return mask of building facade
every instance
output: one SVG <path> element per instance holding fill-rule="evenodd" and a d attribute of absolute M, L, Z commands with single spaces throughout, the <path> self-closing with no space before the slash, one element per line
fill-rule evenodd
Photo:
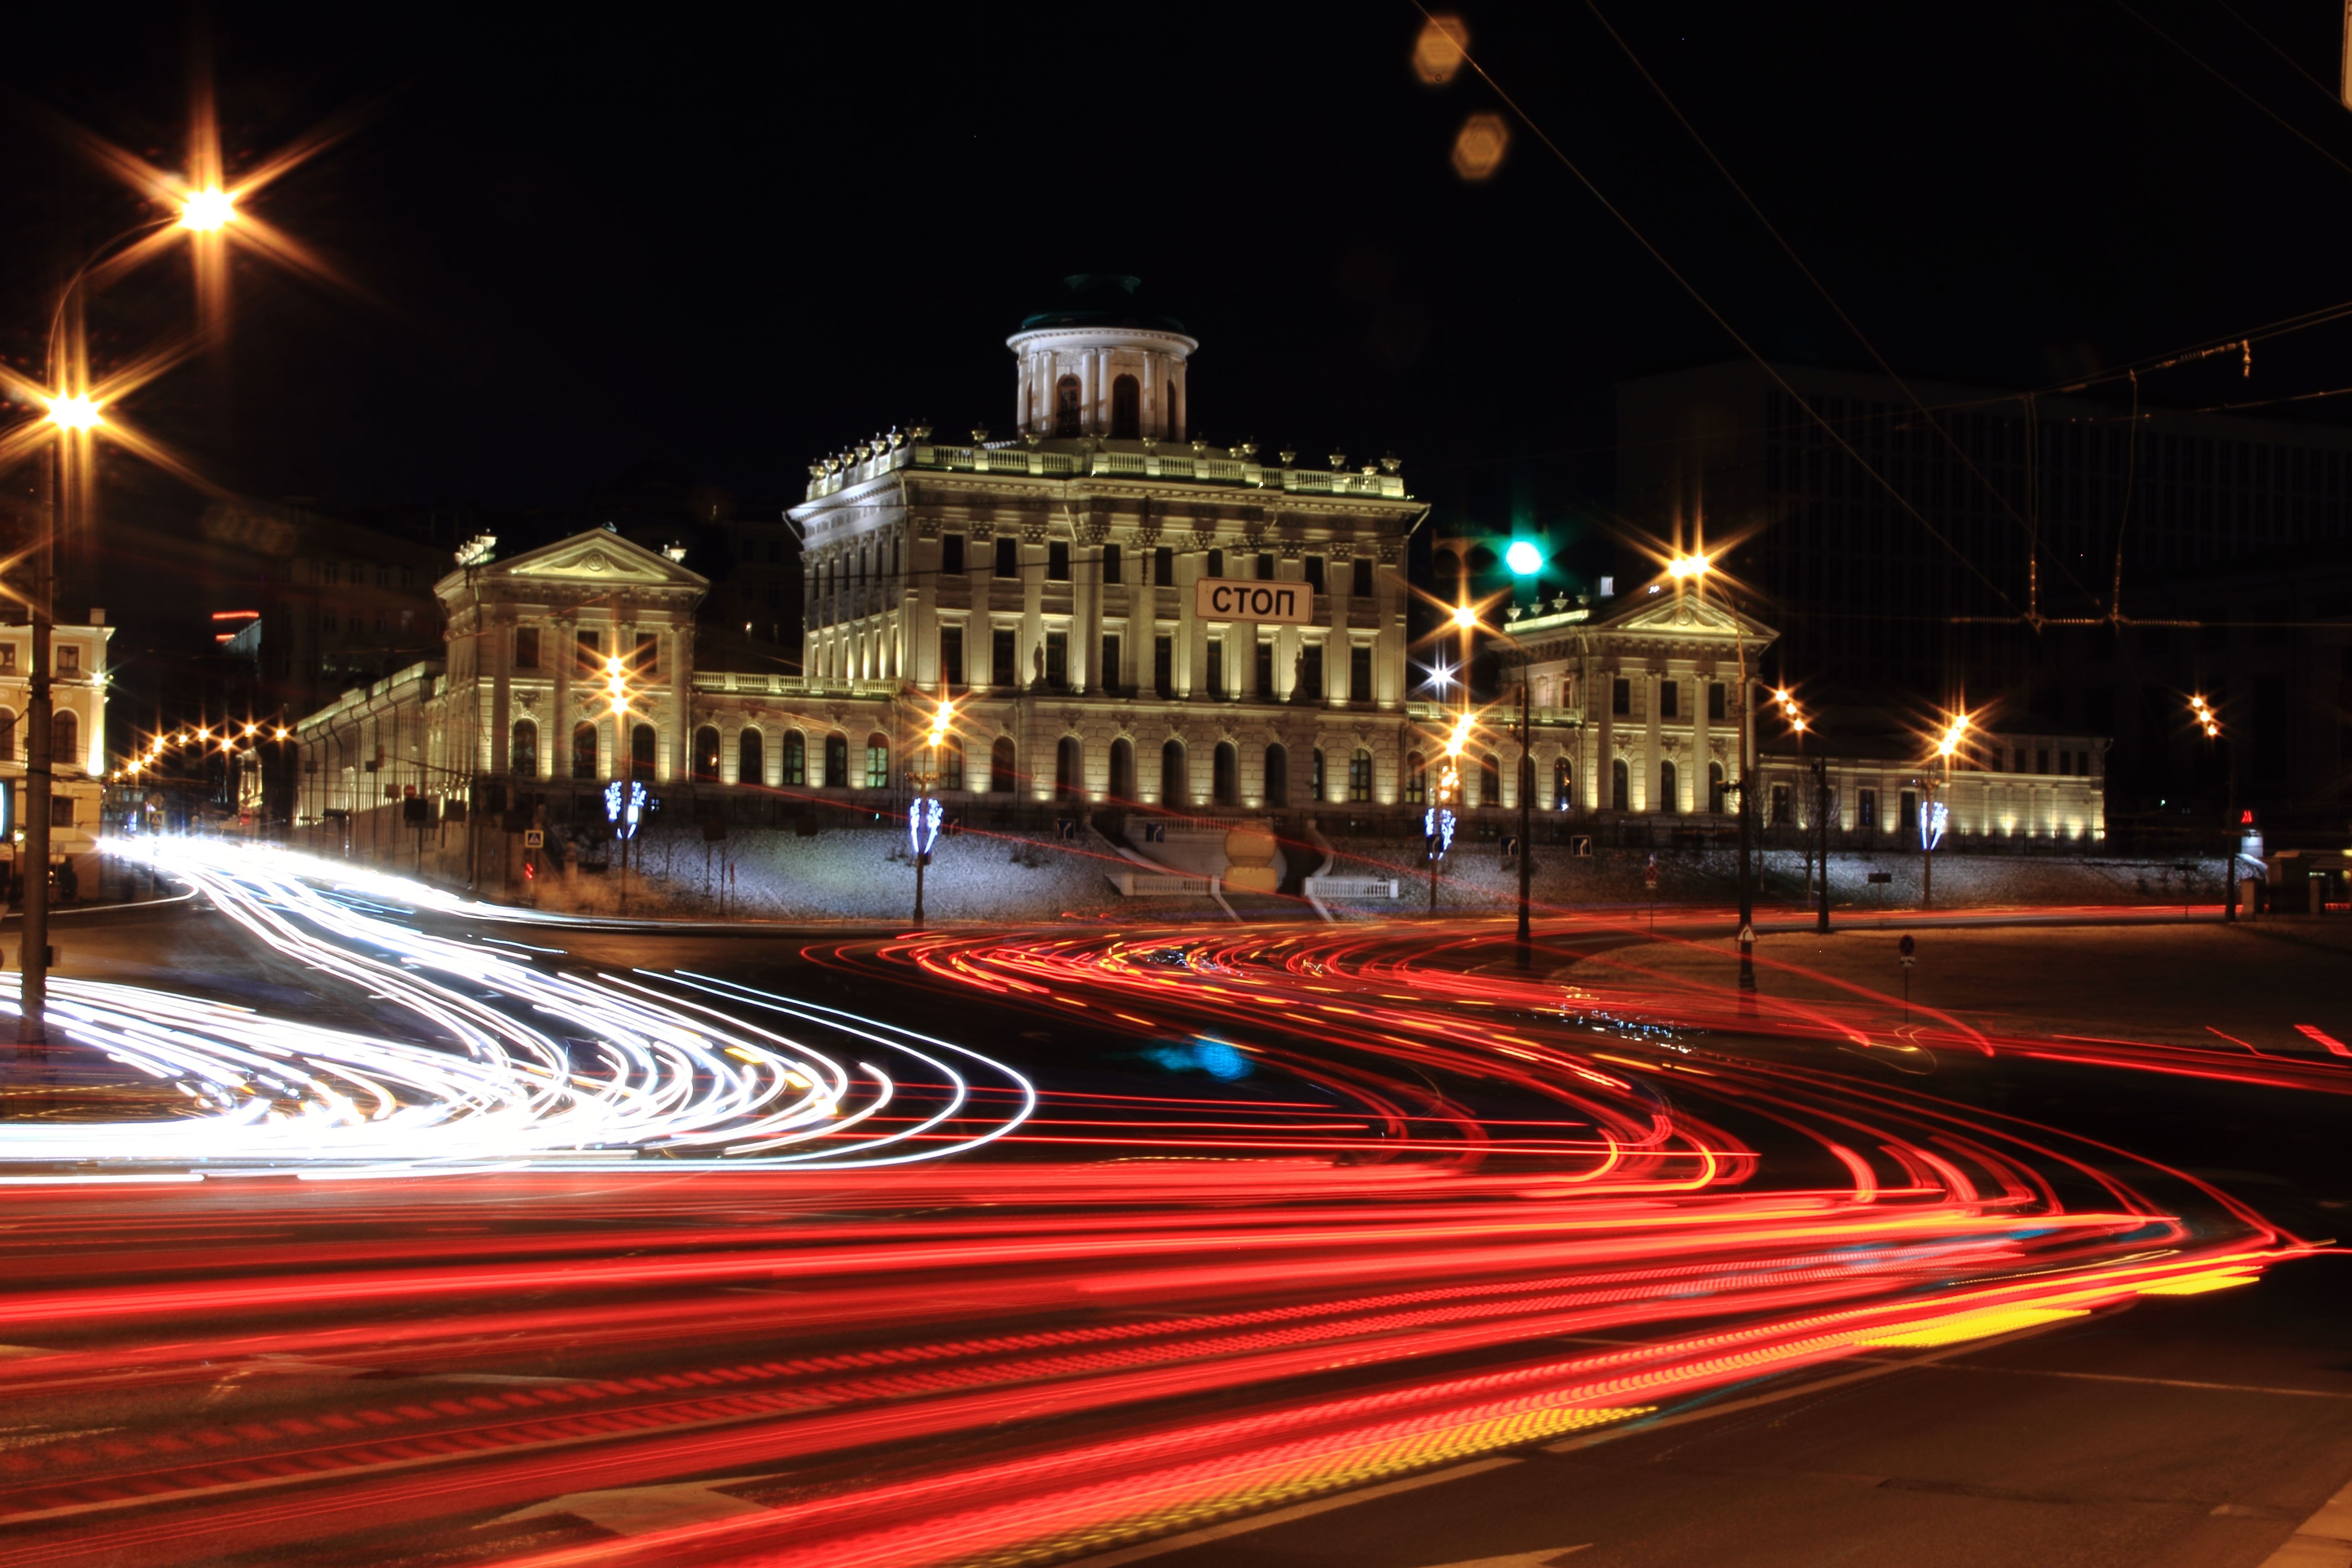
<path fill-rule="evenodd" d="M 107 649 L 112 632 L 103 610 L 92 609 L 88 624 L 56 624 L 51 643 L 52 735 L 51 853 L 53 861 L 73 859 L 83 886 L 96 888 L 95 870 L 87 861 L 98 852 L 106 773 Z M 31 633 L 28 624 L 0 625 L 0 775 L 7 790 L 5 842 L 0 847 L 13 873 L 21 844 L 26 742 L 20 728 L 29 698 Z"/>

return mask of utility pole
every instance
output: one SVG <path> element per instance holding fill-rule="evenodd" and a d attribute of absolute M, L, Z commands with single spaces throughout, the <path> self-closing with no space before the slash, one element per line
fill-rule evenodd
<path fill-rule="evenodd" d="M 1531 877 L 1531 802 L 1534 782 L 1529 685 L 1525 660 L 1520 666 L 1520 736 L 1521 752 L 1518 804 L 1520 818 L 1517 948 L 1517 966 L 1523 971 L 1531 968 L 1532 953 L 1530 921 Z"/>
<path fill-rule="evenodd" d="M 45 1009 L 47 963 L 48 868 L 54 757 L 50 663 L 53 626 L 51 561 L 69 477 L 60 471 L 68 459 L 61 441 L 42 459 L 42 484 L 47 493 L 43 521 L 47 532 L 28 552 L 31 641 L 26 725 L 26 733 L 22 853 L 16 868 L 24 879 L 18 1042 L 20 1057 L 45 1058 L 47 1042 Z"/>
<path fill-rule="evenodd" d="M 1738 838 L 1738 937 L 1739 957 L 1738 988 L 1744 994 L 1755 992 L 1753 909 L 1753 803 L 1751 742 L 1751 695 L 1744 649 L 1744 627 L 1736 606 L 1730 606 L 1734 617 L 1739 682 L 1737 717 L 1739 739 Z"/>
<path fill-rule="evenodd" d="M 1819 847 L 1820 882 L 1817 915 L 1817 931 L 1826 934 L 1830 930 L 1830 892 L 1827 871 L 1831 794 L 1826 776 L 1826 759 L 1817 757 L 1813 763 L 1816 799 L 1815 812 Z"/>

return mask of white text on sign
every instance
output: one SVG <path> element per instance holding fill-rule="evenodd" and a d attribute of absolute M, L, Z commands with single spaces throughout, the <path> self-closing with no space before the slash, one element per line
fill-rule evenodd
<path fill-rule="evenodd" d="M 1297 625 L 1313 625 L 1313 585 L 1306 582 L 1256 581 L 1203 577 L 1196 582 L 1195 614 L 1202 619 Z"/>

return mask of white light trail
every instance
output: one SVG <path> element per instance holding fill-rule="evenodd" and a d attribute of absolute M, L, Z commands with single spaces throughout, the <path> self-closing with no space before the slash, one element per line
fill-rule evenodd
<path fill-rule="evenodd" d="M 406 1039 L 266 1015 L 235 1004 L 113 983 L 52 977 L 47 1016 L 66 1037 L 181 1093 L 182 1113 L 139 1120 L 0 1122 L 0 1183 L 124 1172 L 384 1176 L 526 1167 L 860 1166 L 950 1156 L 1003 1136 L 1030 1115 L 1035 1091 L 1018 1072 L 979 1053 L 888 1024 L 701 976 L 676 981 L 701 994 L 685 997 L 645 982 L 659 975 L 556 973 L 530 960 L 525 944 L 431 934 L 404 922 L 419 911 L 559 925 L 576 921 L 471 902 L 416 882 L 273 848 L 201 839 L 152 839 L 113 850 L 141 856 L 195 886 L 257 942 L 310 967 L 370 1012 L 390 1006 L 415 1020 Z M 790 1034 L 732 1016 L 751 1008 L 798 1021 Z M 16 1013 L 14 975 L 0 981 L 0 1016 Z M 893 1080 L 892 1068 L 917 1069 L 909 1085 Z M 974 1097 L 974 1074 L 995 1096 Z"/>

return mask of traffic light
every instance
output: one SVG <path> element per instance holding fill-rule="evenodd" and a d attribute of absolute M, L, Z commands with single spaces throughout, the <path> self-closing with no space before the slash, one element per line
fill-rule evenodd
<path fill-rule="evenodd" d="M 1519 538 L 1509 545 L 1505 555 L 1505 563 L 1515 576 L 1524 578 L 1534 576 L 1541 573 L 1546 563 L 1545 553 L 1539 546 L 1528 540 Z"/>

